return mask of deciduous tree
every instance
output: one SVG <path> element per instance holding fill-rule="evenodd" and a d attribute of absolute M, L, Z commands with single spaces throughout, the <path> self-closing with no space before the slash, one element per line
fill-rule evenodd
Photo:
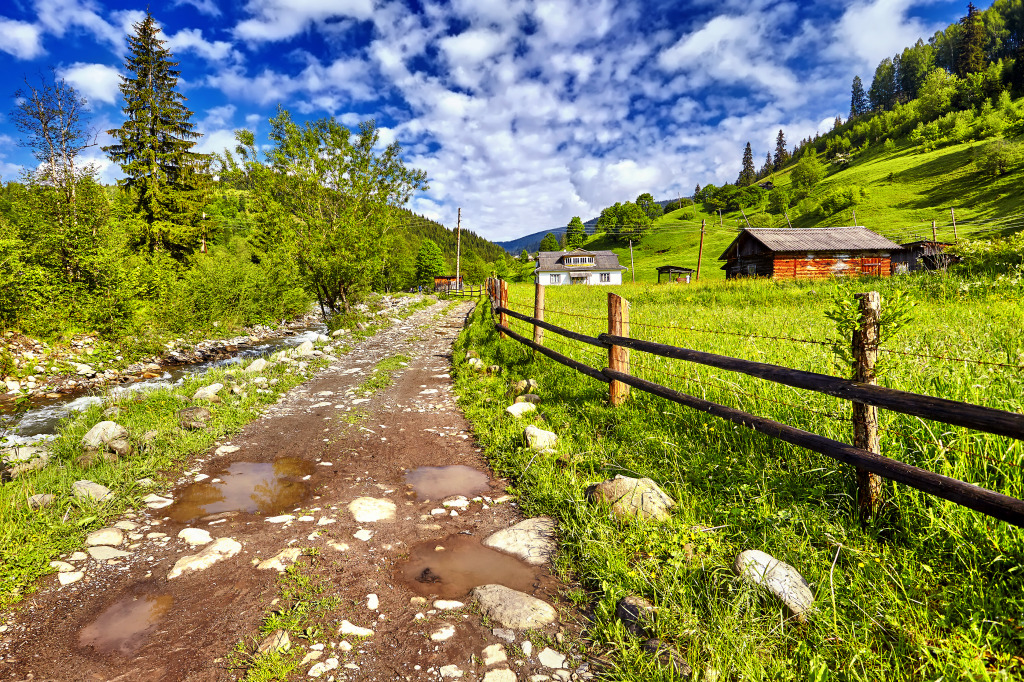
<path fill-rule="evenodd" d="M 559 245 L 557 237 L 552 233 L 548 233 L 541 241 L 539 248 L 540 251 L 552 252 L 559 251 Z"/>
<path fill-rule="evenodd" d="M 566 246 L 571 249 L 579 248 L 586 239 L 585 229 L 580 217 L 574 216 L 567 225 L 565 236 Z"/>
<path fill-rule="evenodd" d="M 416 284 L 433 287 L 435 277 L 444 275 L 447 269 L 447 264 L 439 246 L 432 240 L 426 239 L 422 242 L 416 257 Z"/>

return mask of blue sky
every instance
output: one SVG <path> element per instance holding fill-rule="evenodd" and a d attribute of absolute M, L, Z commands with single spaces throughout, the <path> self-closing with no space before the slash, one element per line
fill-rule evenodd
<path fill-rule="evenodd" d="M 182 69 L 181 87 L 204 136 L 199 149 L 212 152 L 233 145 L 232 130 L 246 126 L 265 136 L 268 119 L 280 103 L 298 118 L 332 116 L 348 126 L 375 117 L 386 141 L 400 140 L 409 164 L 429 172 L 430 190 L 415 197 L 409 208 L 454 227 L 457 206 L 463 208 L 463 225 L 494 241 L 565 224 L 574 215 L 591 218 L 605 206 L 650 191 L 659 199 L 691 194 L 695 184 L 734 182 L 745 142 L 751 142 L 758 168 L 782 127 L 791 145 L 849 112 L 850 81 L 859 74 L 868 86 L 878 62 L 965 14 L 966 2 L 895 0 L 772 2 L 760 0 L 699 0 L 688 2 L 587 0 L 262 0 L 177 0 L 149 5 Z M 121 125 L 119 82 L 127 35 L 147 4 L 94 0 L 4 0 L 0 16 L 0 177 L 14 180 L 30 158 L 8 116 L 23 78 L 47 73 L 51 66 L 89 99 L 93 125 L 101 131 Z M 112 183 L 119 173 L 97 149 L 91 152 L 104 180 Z"/>

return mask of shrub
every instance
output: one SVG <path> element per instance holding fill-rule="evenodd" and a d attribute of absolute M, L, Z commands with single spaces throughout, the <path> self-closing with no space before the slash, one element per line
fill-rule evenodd
<path fill-rule="evenodd" d="M 997 139 L 987 143 L 976 152 L 975 163 L 984 174 L 991 175 L 1003 175 L 1020 162 L 1022 157 L 1021 144 L 1010 142 L 1004 139 Z"/>

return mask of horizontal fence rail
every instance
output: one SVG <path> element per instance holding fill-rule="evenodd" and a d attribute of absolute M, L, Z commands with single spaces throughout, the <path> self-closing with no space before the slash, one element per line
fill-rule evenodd
<path fill-rule="evenodd" d="M 745 374 L 788 386 L 809 390 L 852 401 L 884 408 L 892 411 L 1017 439 L 1024 439 L 1024 415 L 966 403 L 851 381 L 837 377 L 745 360 L 637 339 L 601 334 L 598 338 L 609 345 L 618 345 L 664 357 L 686 361 Z"/>
<path fill-rule="evenodd" d="M 857 467 L 859 486 L 861 475 L 878 475 L 1019 527 L 1024 527 L 1024 501 L 881 455 L 876 444 L 860 447 L 837 441 L 775 421 L 689 395 L 637 377 L 628 372 L 628 356 L 615 362 L 619 367 L 594 368 L 527 338 L 510 329 L 505 319 L 511 317 L 534 326 L 536 339 L 540 339 L 536 329 L 540 328 L 572 340 L 609 350 L 609 363 L 613 353 L 626 353 L 631 350 L 736 372 L 784 385 L 837 397 L 872 410 L 878 407 L 901 413 L 1024 441 L 1024 415 L 952 400 L 891 389 L 868 383 L 709 353 L 629 337 L 628 314 L 625 325 L 610 321 L 609 329 L 615 333 L 603 333 L 595 337 L 578 333 L 538 319 L 542 312 L 543 292 L 540 284 L 537 299 L 538 317 L 532 317 L 507 308 L 507 283 L 492 279 L 487 286 L 492 312 L 501 316 L 493 325 L 501 333 L 561 364 L 612 387 L 625 385 L 700 411 Z M 612 293 L 608 298 L 622 300 Z M 618 404 L 612 395 L 612 405 Z"/>

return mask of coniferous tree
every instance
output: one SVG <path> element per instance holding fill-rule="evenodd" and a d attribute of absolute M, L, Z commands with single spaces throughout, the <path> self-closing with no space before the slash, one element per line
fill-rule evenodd
<path fill-rule="evenodd" d="M 145 223 L 148 232 L 144 238 L 151 251 L 163 248 L 184 252 L 195 245 L 201 232 L 202 211 L 208 190 L 207 156 L 191 151 L 201 135 L 190 120 L 192 113 L 184 104 L 186 98 L 177 90 L 179 71 L 172 55 L 159 37 L 161 30 L 149 12 L 143 20 L 133 25 L 134 33 L 128 37 L 129 53 L 124 64 L 128 76 L 122 76 L 121 88 L 126 119 L 120 128 L 106 131 L 116 139 L 114 143 L 103 148 L 112 161 L 119 164 L 126 177 L 118 183 L 130 192 L 137 212 Z"/>
<path fill-rule="evenodd" d="M 929 73 L 935 65 L 934 50 L 931 45 L 926 44 L 920 38 L 913 47 L 904 49 L 901 57 L 899 75 L 899 87 L 903 97 L 907 100 L 917 99 L 919 95 L 921 86 Z"/>
<path fill-rule="evenodd" d="M 860 116 L 869 111 L 869 105 L 867 96 L 865 92 L 861 78 L 858 76 L 854 76 L 852 84 L 851 104 L 850 115 L 851 119 Z"/>
<path fill-rule="evenodd" d="M 896 103 L 897 92 L 896 81 L 896 72 L 892 59 L 888 57 L 882 60 L 876 69 L 874 78 L 868 94 L 872 110 L 877 111 L 891 110 Z"/>
<path fill-rule="evenodd" d="M 748 141 L 743 154 L 742 163 L 742 167 L 736 182 L 736 186 L 748 186 L 756 179 L 756 171 L 754 165 L 752 151 L 750 143 Z"/>
<path fill-rule="evenodd" d="M 775 170 L 780 170 L 790 158 L 790 154 L 787 150 L 787 142 L 783 130 L 780 128 L 776 140 L 776 146 L 775 155 L 773 161 L 773 166 Z"/>
<path fill-rule="evenodd" d="M 760 168 L 759 177 L 762 178 L 769 176 L 774 170 L 774 166 L 772 161 L 772 157 L 769 152 L 766 156 L 765 162 L 761 169 Z"/>
<path fill-rule="evenodd" d="M 693 197 L 694 200 L 697 200 L 701 193 L 701 187 L 699 183 L 695 186 Z"/>
<path fill-rule="evenodd" d="M 985 67 L 985 50 L 986 36 L 980 11 L 973 4 L 969 2 L 967 15 L 961 19 L 960 24 L 962 30 L 958 36 L 955 67 L 956 74 L 962 78 L 970 74 L 982 71 Z"/>

